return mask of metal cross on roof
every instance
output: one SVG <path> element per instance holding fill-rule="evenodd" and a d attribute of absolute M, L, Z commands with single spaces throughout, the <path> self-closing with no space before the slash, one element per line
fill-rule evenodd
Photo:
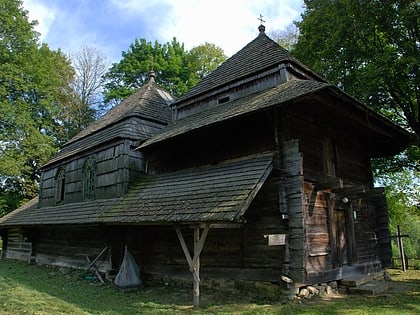
<path fill-rule="evenodd" d="M 259 18 L 257 18 L 260 22 L 262 24 L 267 21 L 263 20 L 263 17 L 261 13 L 259 16 Z"/>

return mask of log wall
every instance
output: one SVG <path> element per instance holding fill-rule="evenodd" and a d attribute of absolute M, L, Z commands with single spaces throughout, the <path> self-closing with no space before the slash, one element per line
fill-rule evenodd
<path fill-rule="evenodd" d="M 163 145 L 154 147 L 153 151 L 149 150 L 145 152 L 145 157 L 149 164 L 149 171 L 154 172 L 161 173 L 203 165 L 213 164 L 212 163 L 266 151 L 270 151 L 274 150 L 274 135 L 271 115 L 265 112 L 263 112 L 251 117 L 247 117 L 240 121 L 232 121 L 224 122 L 201 131 L 199 134 L 192 132 L 174 139 L 174 140 Z"/>
<path fill-rule="evenodd" d="M 288 112 L 287 124 L 291 138 L 299 139 L 299 151 L 302 155 L 304 186 L 303 220 L 297 215 L 295 219 L 302 223 L 303 237 L 302 241 L 303 247 L 300 252 L 304 254 L 304 282 L 323 281 L 334 280 L 342 274 L 339 269 L 343 267 L 362 265 L 374 266 L 378 264 L 379 256 L 378 233 L 387 237 L 387 226 L 381 221 L 383 226 L 379 232 L 377 221 L 376 208 L 386 212 L 386 204 L 374 200 L 366 191 L 371 191 L 373 184 L 369 157 L 362 136 L 344 126 L 340 128 L 339 121 L 330 121 L 328 117 L 318 116 L 303 117 L 300 113 Z M 339 257 L 340 251 L 336 235 L 334 222 L 339 216 L 333 216 L 341 211 L 346 244 L 345 257 Z M 344 195 L 350 199 L 350 204 L 344 205 L 339 202 Z M 300 263 L 300 258 L 296 261 L 296 255 L 291 254 L 293 264 Z M 331 149 L 328 153 L 325 146 L 326 141 L 330 141 Z M 388 252 L 387 239 L 382 246 L 384 252 Z M 328 208 L 328 195 L 332 198 L 330 212 Z M 353 211 L 356 212 L 357 219 L 354 219 Z M 294 278 L 299 279 L 300 274 L 296 274 Z M 339 193 L 331 194 L 332 190 Z M 334 164 L 334 170 L 330 169 Z"/>
<path fill-rule="evenodd" d="M 278 203 L 278 179 L 271 178 L 263 187 L 260 192 L 251 204 L 246 216 L 247 224 L 231 228 L 211 228 L 206 239 L 200 258 L 200 274 L 217 278 L 225 278 L 247 280 L 278 281 L 281 274 L 284 257 L 284 245 L 269 246 L 268 241 L 268 235 L 285 233 L 284 225 L 277 207 Z M 124 233 L 126 237 L 121 241 L 126 243 L 144 273 L 164 277 L 175 277 L 182 274 L 189 278 L 190 276 L 187 262 L 173 226 L 144 226 L 140 227 L 127 227 Z M 183 226 L 181 230 L 191 253 L 193 252 L 193 230 L 188 226 Z"/>
<path fill-rule="evenodd" d="M 288 216 L 288 226 L 287 230 L 288 238 L 288 257 L 286 257 L 284 273 L 298 283 L 304 282 L 306 249 L 304 246 L 305 238 L 305 225 L 303 209 L 304 184 L 303 179 L 303 166 L 302 155 L 300 151 L 300 143 L 296 140 L 281 143 L 281 164 L 282 180 L 279 189 L 281 211 Z"/>
<path fill-rule="evenodd" d="M 86 257 L 88 257 L 91 261 L 96 258 L 99 253 L 107 246 L 106 237 L 102 231 L 96 226 L 76 226 L 74 227 L 55 227 L 39 229 L 33 229 L 30 233 L 32 242 L 34 247 L 33 254 L 37 263 L 55 266 L 66 267 L 70 267 L 80 269 L 84 269 L 88 267 L 89 263 Z M 100 271 L 104 272 L 111 269 L 110 254 L 108 250 L 98 261 L 95 265 Z"/>
<path fill-rule="evenodd" d="M 57 205 L 56 196 L 56 179 L 57 173 L 62 167 L 65 171 L 65 188 L 64 199 L 59 203 L 66 203 L 79 202 L 83 200 L 82 191 L 83 165 L 90 158 L 94 159 L 96 165 L 95 184 L 95 199 L 113 198 L 121 196 L 127 192 L 129 184 L 137 179 L 145 170 L 145 161 L 141 152 L 132 150 L 134 142 L 126 140 L 96 148 L 95 151 L 88 152 L 72 160 L 44 171 L 42 175 L 42 179 L 40 201 L 40 205 L 45 206 Z"/>
<path fill-rule="evenodd" d="M 7 258 L 21 260 L 29 262 L 32 254 L 32 244 L 24 234 L 23 230 L 19 228 L 8 229 L 7 242 L 7 246 L 5 246 L 6 250 L 5 257 Z"/>

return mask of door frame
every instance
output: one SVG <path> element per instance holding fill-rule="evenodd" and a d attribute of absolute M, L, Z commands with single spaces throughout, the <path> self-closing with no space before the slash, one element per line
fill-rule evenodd
<path fill-rule="evenodd" d="M 355 233 L 353 213 L 353 209 L 350 198 L 346 202 L 342 202 L 343 199 L 333 193 L 326 195 L 328 220 L 328 227 L 330 239 L 330 247 L 332 267 L 337 268 L 342 267 L 344 263 L 340 252 L 340 248 L 337 239 L 338 225 L 336 212 L 343 212 L 344 223 L 343 227 L 346 246 L 347 265 L 351 266 L 357 262 L 356 250 Z"/>

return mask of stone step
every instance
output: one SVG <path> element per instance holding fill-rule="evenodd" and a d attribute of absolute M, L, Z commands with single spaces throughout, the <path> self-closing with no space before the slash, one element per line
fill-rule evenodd
<path fill-rule="evenodd" d="M 372 295 L 377 295 L 387 291 L 390 289 L 390 283 L 389 281 L 379 280 L 374 280 L 372 281 L 364 284 L 357 287 L 349 287 L 349 293 L 359 294 Z"/>
<path fill-rule="evenodd" d="M 367 283 L 373 280 L 374 280 L 374 275 L 370 274 L 365 275 L 361 274 L 357 274 L 359 275 L 356 275 L 344 278 L 340 281 L 340 285 L 342 286 L 351 287 L 358 287 Z"/>

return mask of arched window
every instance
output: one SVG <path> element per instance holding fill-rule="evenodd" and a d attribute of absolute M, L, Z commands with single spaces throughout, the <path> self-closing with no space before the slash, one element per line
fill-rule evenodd
<path fill-rule="evenodd" d="M 59 203 L 64 201 L 65 191 L 65 170 L 64 168 L 60 168 L 59 170 L 58 168 L 57 174 L 55 180 L 56 180 L 56 184 L 55 199 L 56 203 Z"/>
<path fill-rule="evenodd" d="M 83 200 L 91 200 L 95 199 L 95 185 L 96 165 L 95 161 L 93 158 L 89 158 L 85 163 L 83 167 L 83 178 L 82 187 Z"/>

